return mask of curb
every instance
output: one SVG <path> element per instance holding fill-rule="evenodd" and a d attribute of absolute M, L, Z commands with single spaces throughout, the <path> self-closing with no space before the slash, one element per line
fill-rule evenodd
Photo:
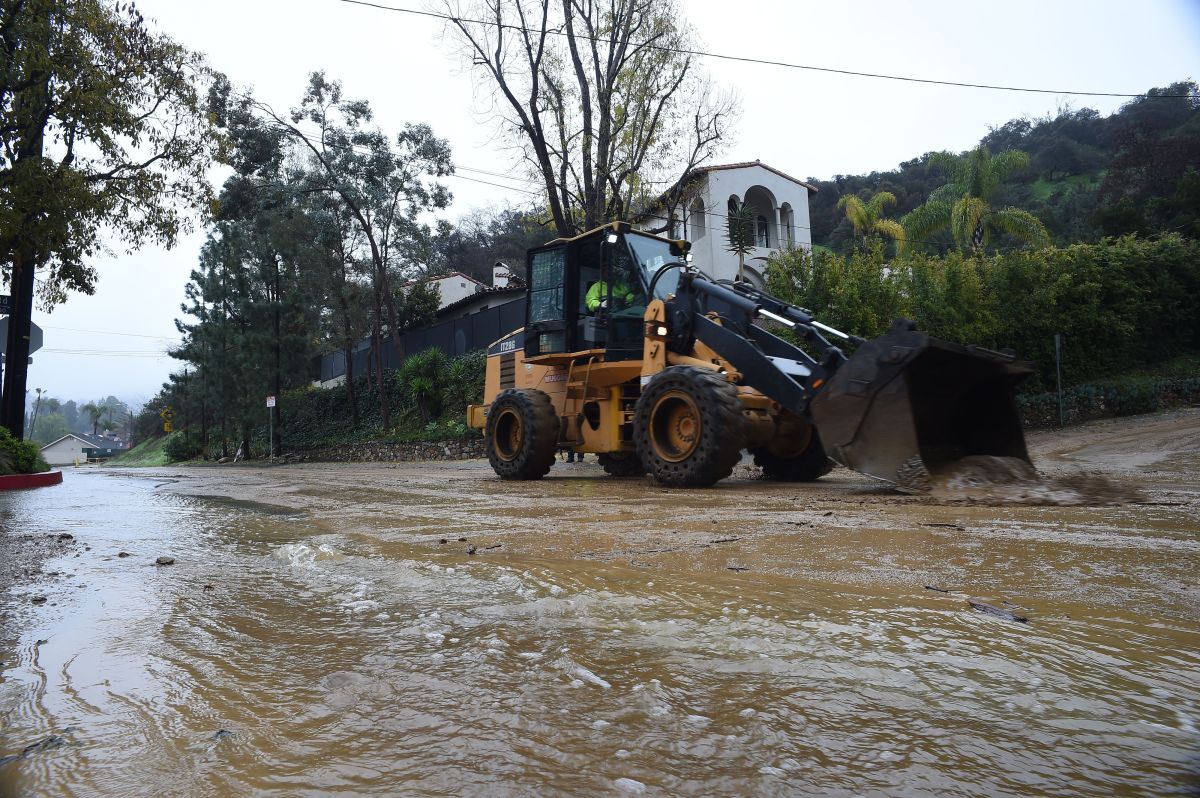
<path fill-rule="evenodd" d="M 0 491 L 26 489 L 50 486 L 62 483 L 63 475 L 61 471 L 48 471 L 31 474 L 21 474 L 0 476 Z"/>

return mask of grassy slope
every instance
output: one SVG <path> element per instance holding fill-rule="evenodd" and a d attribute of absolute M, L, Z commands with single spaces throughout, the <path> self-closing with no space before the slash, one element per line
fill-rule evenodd
<path fill-rule="evenodd" d="M 165 446 L 167 439 L 165 436 L 150 439 L 136 446 L 127 452 L 109 461 L 112 465 L 137 466 L 145 467 L 167 465 L 170 461 L 166 455 Z"/>

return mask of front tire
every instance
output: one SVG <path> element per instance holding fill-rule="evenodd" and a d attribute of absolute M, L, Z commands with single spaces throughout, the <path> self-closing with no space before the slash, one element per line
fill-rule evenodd
<path fill-rule="evenodd" d="M 522 480 L 535 480 L 543 478 L 553 465 L 557 449 L 559 421 L 548 396 L 540 390 L 508 389 L 499 394 L 491 405 L 487 419 L 486 432 L 488 460 L 495 472 L 503 479 Z"/>
<path fill-rule="evenodd" d="M 763 478 L 768 480 L 794 482 L 811 482 L 828 473 L 832 468 L 832 463 L 828 458 L 816 432 L 810 425 L 807 441 L 798 452 L 781 453 L 768 447 L 757 447 L 750 450 L 754 457 L 755 462 L 762 470 Z"/>
<path fill-rule="evenodd" d="M 745 435 L 741 404 L 737 397 L 736 388 L 717 373 L 697 367 L 673 365 L 656 375 L 646 387 L 636 405 L 634 435 L 644 469 L 662 483 L 672 487 L 707 487 L 728 476 L 740 458 Z"/>

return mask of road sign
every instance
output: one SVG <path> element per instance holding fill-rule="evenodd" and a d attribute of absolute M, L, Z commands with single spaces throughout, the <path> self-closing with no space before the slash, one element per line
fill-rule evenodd
<path fill-rule="evenodd" d="M 168 433 L 172 432 L 173 426 L 171 421 L 164 421 L 163 428 L 164 432 Z"/>
<path fill-rule="evenodd" d="M 11 295 L 0 295 L 0 314 L 11 314 Z"/>
<path fill-rule="evenodd" d="M 160 417 L 164 419 L 164 421 L 169 423 L 174 417 L 174 412 L 172 408 L 168 406 L 163 408 L 160 412 Z"/>
<path fill-rule="evenodd" d="M 29 352 L 32 353 L 41 348 L 43 344 L 43 332 L 41 328 L 35 324 L 31 323 L 30 334 L 30 343 Z M 0 318 L 0 349 L 6 349 L 9 325 L 9 317 Z"/>
<path fill-rule="evenodd" d="M 266 408 L 272 408 L 276 406 L 276 396 L 266 396 Z"/>

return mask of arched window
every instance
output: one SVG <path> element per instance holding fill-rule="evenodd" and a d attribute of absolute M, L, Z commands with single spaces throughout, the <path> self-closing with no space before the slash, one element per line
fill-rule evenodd
<path fill-rule="evenodd" d="M 781 239 L 788 244 L 794 244 L 795 240 L 794 221 L 794 214 L 789 203 L 785 203 L 780 209 Z"/>
<path fill-rule="evenodd" d="M 704 237 L 706 233 L 705 209 L 702 201 L 698 197 L 692 204 L 690 208 L 690 213 L 688 221 L 688 231 L 690 240 L 695 241 Z"/>
<path fill-rule="evenodd" d="M 756 233 L 757 231 L 757 246 L 765 248 L 770 247 L 769 236 L 769 224 L 765 216 L 759 215 L 757 218 Z"/>
<path fill-rule="evenodd" d="M 727 206 L 728 211 L 731 215 L 736 212 L 740 206 L 740 202 L 736 196 L 731 196 L 728 201 Z"/>

